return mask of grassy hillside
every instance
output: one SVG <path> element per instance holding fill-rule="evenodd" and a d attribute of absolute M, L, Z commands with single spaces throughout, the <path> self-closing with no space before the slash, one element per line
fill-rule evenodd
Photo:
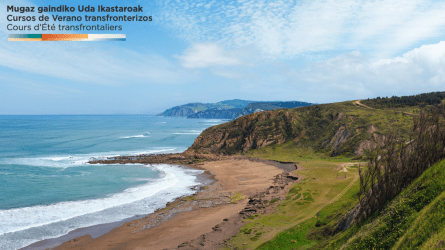
<path fill-rule="evenodd" d="M 316 105 L 292 109 L 277 110 L 261 112 L 247 115 L 230 122 L 209 128 L 200 135 L 192 146 L 190 150 L 204 151 L 227 154 L 247 153 L 253 149 L 258 149 L 274 145 L 294 150 L 307 149 L 315 153 L 330 156 L 342 155 L 351 157 L 364 154 L 366 150 L 374 148 L 377 144 L 381 144 L 388 133 L 393 130 L 401 137 L 407 137 L 413 122 L 411 113 L 420 111 L 420 107 L 416 106 L 408 108 L 404 112 L 391 109 L 373 109 L 359 105 L 354 101 L 340 103 Z"/>
<path fill-rule="evenodd" d="M 392 201 L 388 205 L 383 211 L 375 214 L 359 225 L 354 226 L 339 234 L 329 241 L 321 243 L 317 248 L 324 249 L 430 249 L 434 249 L 438 245 L 440 250 L 445 247 L 445 160 L 444 160 L 432 166 L 421 176 Z"/>
<path fill-rule="evenodd" d="M 258 214 L 246 220 L 250 223 L 243 227 L 228 243 L 240 249 L 441 249 L 445 248 L 445 160 L 440 161 L 429 168 L 400 194 L 388 203 L 385 207 L 357 225 L 351 227 L 345 231 L 341 231 L 338 226 L 340 221 L 358 203 L 357 194 L 359 189 L 358 172 L 358 162 L 347 163 L 351 159 L 343 158 L 327 158 L 321 159 L 312 152 L 306 150 L 306 154 L 294 153 L 281 146 L 272 146 L 251 152 L 253 156 L 269 159 L 297 162 L 299 169 L 296 173 L 303 179 L 298 183 L 294 185 L 278 205 L 273 213 L 268 215 Z"/>
<path fill-rule="evenodd" d="M 191 150 L 205 151 L 227 154 L 245 154 L 255 158 L 259 158 L 298 163 L 299 170 L 294 173 L 300 176 L 300 182 L 294 185 L 286 195 L 279 197 L 269 202 L 279 202 L 272 214 L 256 214 L 247 219 L 248 224 L 241 229 L 239 233 L 228 241 L 230 248 L 245 249 L 445 249 L 445 159 L 428 168 L 429 164 L 443 158 L 443 133 L 442 118 L 436 123 L 423 123 L 418 121 L 433 122 L 433 116 L 418 115 L 422 109 L 429 111 L 434 110 L 443 100 L 445 94 L 439 92 L 401 98 L 395 97 L 385 99 L 379 98 L 368 100 L 319 105 L 288 110 L 280 110 L 256 113 L 206 130 L 196 141 Z M 386 153 L 382 154 L 382 164 L 403 155 L 401 161 L 394 160 L 392 164 L 407 166 L 422 164 L 426 166 L 415 179 L 407 176 L 408 180 L 402 189 L 385 201 L 379 209 L 357 224 L 351 223 L 356 215 L 360 185 L 358 170 L 358 155 L 385 142 L 384 150 L 390 151 L 391 140 L 387 141 L 390 137 L 404 153 L 397 151 L 393 154 Z M 417 128 L 409 144 L 398 139 L 407 139 L 413 129 L 413 123 Z M 434 151 L 441 157 L 430 161 L 429 154 Z M 382 176 L 394 170 L 385 167 Z M 439 127 L 441 132 L 432 133 Z M 410 165 L 407 161 L 414 161 Z"/>
<path fill-rule="evenodd" d="M 241 240 L 249 243 L 245 245 L 241 245 L 241 249 L 352 249 L 445 249 L 445 159 L 430 168 L 398 196 L 382 211 L 375 214 L 363 222 L 333 236 L 338 218 L 355 204 L 358 185 L 355 184 L 336 201 L 324 207 L 316 214 L 317 208 L 308 205 L 301 209 L 297 208 L 293 212 L 299 215 L 293 221 L 297 221 L 300 216 L 304 218 L 304 213 L 313 212 L 307 219 L 275 235 L 272 239 L 261 244 L 244 239 Z M 283 225 L 283 221 L 289 224 L 293 222 L 284 220 L 277 220 L 277 215 L 256 218 L 244 228 L 252 227 L 259 228 L 268 221 L 269 228 Z M 309 179 L 304 182 L 296 185 L 287 197 L 295 197 L 304 192 L 311 192 L 315 194 L 325 189 L 321 187 L 316 191 L 310 191 L 308 184 L 314 186 Z M 290 203 L 297 203 L 290 198 L 286 199 L 278 206 L 282 210 L 291 209 Z M 307 204 L 316 204 L 317 199 Z M 234 238 L 241 237 L 244 231 Z"/>

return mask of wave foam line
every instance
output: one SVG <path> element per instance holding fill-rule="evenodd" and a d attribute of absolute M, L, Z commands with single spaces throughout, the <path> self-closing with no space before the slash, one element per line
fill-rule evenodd
<path fill-rule="evenodd" d="M 137 138 L 149 137 L 150 136 L 140 135 L 136 135 L 132 136 L 120 137 L 122 139 Z"/>
<path fill-rule="evenodd" d="M 197 132 L 199 133 L 195 132 L 190 132 L 192 133 L 173 133 L 171 134 L 185 135 L 198 135 L 202 133 Z"/>
<path fill-rule="evenodd" d="M 50 156 L 31 158 L 13 158 L 3 159 L 0 161 L 0 165 L 3 164 L 15 164 L 33 166 L 45 167 L 64 168 L 80 166 L 87 163 L 91 160 L 96 159 L 105 159 L 109 157 L 117 157 L 121 155 L 135 155 L 154 154 L 158 153 L 176 151 L 176 148 L 165 148 L 161 149 L 157 149 L 141 151 L 131 151 L 109 152 L 96 153 L 75 155 L 61 156 Z"/>
<path fill-rule="evenodd" d="M 166 168 L 159 168 L 159 170 L 165 172 L 165 177 L 153 183 L 127 189 L 120 193 L 115 194 L 110 197 L 90 200 L 62 202 L 50 205 L 44 205 L 4 210 L 0 210 L 0 235 L 19 231 L 31 228 L 45 225 L 60 221 L 69 219 L 87 214 L 98 212 L 103 210 L 121 205 L 135 202 L 145 198 L 150 197 L 163 190 L 175 186 L 179 181 L 175 174 Z"/>
<path fill-rule="evenodd" d="M 185 169 L 172 165 L 156 165 L 155 168 L 169 174 L 156 182 L 128 189 L 121 193 L 102 199 L 97 199 L 86 201 L 82 201 L 59 203 L 49 206 L 45 206 L 49 210 L 45 212 L 47 216 L 60 217 L 57 212 L 61 212 L 71 216 L 71 210 L 82 210 L 77 206 L 83 202 L 89 202 L 87 208 L 88 209 L 99 201 L 114 199 L 118 196 L 129 193 L 135 196 L 140 195 L 146 197 L 135 202 L 127 203 L 127 197 L 120 197 L 123 204 L 116 204 L 112 207 L 98 212 L 88 213 L 90 211 L 84 211 L 85 215 L 78 216 L 70 219 L 65 219 L 48 224 L 42 223 L 42 226 L 27 224 L 28 229 L 8 233 L 0 234 L 0 249 L 19 249 L 41 240 L 59 237 L 79 228 L 119 221 L 135 216 L 153 213 L 156 209 L 164 207 L 168 203 L 181 196 L 194 194 L 194 192 L 191 187 L 198 185 L 196 174 L 202 174 L 203 170 L 195 170 Z M 8 217 L 12 214 L 0 214 L 0 229 L 3 225 L 16 224 L 25 224 L 30 218 L 39 222 L 45 222 L 52 218 L 42 217 L 42 214 L 34 214 L 28 212 L 35 212 L 44 206 L 27 208 L 15 209 L 17 217 Z M 163 183 L 170 181 L 172 177 L 179 180 L 176 184 L 172 183 L 163 187 Z M 68 210 L 61 208 L 62 204 L 69 204 Z M 155 188 L 162 189 L 155 194 Z M 128 192 L 132 190 L 138 191 L 136 193 Z"/>

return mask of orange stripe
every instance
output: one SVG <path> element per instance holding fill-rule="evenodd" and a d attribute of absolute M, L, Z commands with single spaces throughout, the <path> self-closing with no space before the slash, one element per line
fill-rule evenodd
<path fill-rule="evenodd" d="M 86 39 L 88 39 L 88 34 L 42 34 L 42 41 L 76 41 Z"/>

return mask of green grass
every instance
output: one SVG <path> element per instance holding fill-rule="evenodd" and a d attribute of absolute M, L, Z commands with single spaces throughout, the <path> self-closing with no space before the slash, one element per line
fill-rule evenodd
<path fill-rule="evenodd" d="M 433 235 L 429 240 L 424 243 L 421 249 L 433 249 L 435 250 L 440 249 L 445 247 L 445 229 L 442 229 L 442 230 Z"/>
<path fill-rule="evenodd" d="M 429 168 L 422 176 L 417 179 L 399 195 L 389 203 L 387 207 L 382 211 L 375 214 L 359 225 L 354 226 L 343 232 L 335 236 L 332 240 L 319 245 L 317 249 L 339 249 L 342 245 L 342 249 L 427 249 L 436 244 L 440 237 L 444 235 L 445 225 L 445 159 Z"/>
<path fill-rule="evenodd" d="M 352 207 L 356 204 L 357 200 L 358 183 L 357 183 L 343 195 L 341 199 L 326 206 L 318 212 L 318 216 L 312 217 L 290 228 L 279 233 L 271 240 L 260 245 L 257 249 L 304 249 L 312 247 L 322 240 L 331 236 L 325 235 L 329 230 L 333 230 L 334 227 L 339 218 Z"/>
<path fill-rule="evenodd" d="M 255 158 L 259 158 L 264 159 L 281 161 L 288 162 L 296 162 L 318 160 L 323 160 L 334 163 L 339 162 L 351 162 L 353 157 L 342 156 L 334 157 L 330 157 L 324 153 L 317 153 L 312 149 L 308 147 L 301 146 L 297 146 L 291 141 L 281 144 L 277 144 L 262 148 L 253 150 L 249 150 L 245 155 Z"/>
<path fill-rule="evenodd" d="M 231 199 L 231 203 L 237 203 L 239 201 L 243 200 L 245 198 L 241 193 L 237 192 L 234 195 L 229 197 Z"/>
<path fill-rule="evenodd" d="M 193 195 L 189 196 L 187 196 L 182 199 L 184 201 L 193 201 L 197 200 L 197 197 Z"/>

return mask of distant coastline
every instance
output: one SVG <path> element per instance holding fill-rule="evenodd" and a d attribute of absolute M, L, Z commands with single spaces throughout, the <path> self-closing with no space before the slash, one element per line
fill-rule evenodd
<path fill-rule="evenodd" d="M 313 103 L 309 103 L 297 101 L 277 102 L 260 102 L 235 99 L 233 100 L 228 100 L 215 103 L 190 103 L 178 106 L 168 109 L 163 112 L 158 114 L 157 116 L 161 116 L 184 117 L 198 119 L 225 119 L 232 120 L 251 113 L 286 108 L 293 108 L 314 105 Z"/>

